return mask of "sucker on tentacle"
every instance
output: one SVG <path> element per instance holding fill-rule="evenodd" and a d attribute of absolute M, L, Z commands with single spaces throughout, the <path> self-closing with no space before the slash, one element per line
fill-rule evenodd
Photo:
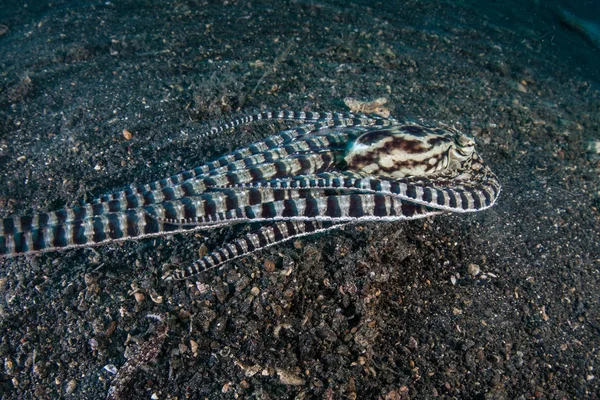
<path fill-rule="evenodd" d="M 221 265 L 236 258 L 293 238 L 334 229 L 347 224 L 365 221 L 400 221 L 453 212 L 459 213 L 480 211 L 493 206 L 501 190 L 498 180 L 476 151 L 474 140 L 453 128 L 444 126 L 432 127 L 383 118 L 345 113 L 301 113 L 284 111 L 275 113 L 265 112 L 241 118 L 218 126 L 207 132 L 206 136 L 263 120 L 300 121 L 302 125 L 288 129 L 201 166 L 155 182 L 104 195 L 75 207 L 31 216 L 0 219 L 0 257 L 98 245 L 110 242 L 210 229 L 236 223 L 261 223 L 263 228 L 239 238 L 197 261 L 184 270 L 166 274 L 171 278 L 181 279 Z"/>

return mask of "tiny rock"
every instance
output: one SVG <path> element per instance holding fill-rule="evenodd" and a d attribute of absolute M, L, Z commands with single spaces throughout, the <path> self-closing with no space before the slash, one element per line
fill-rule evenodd
<path fill-rule="evenodd" d="M 221 390 L 222 393 L 227 393 L 229 390 L 229 388 L 231 384 L 232 383 L 228 382 L 224 384 Z"/>
<path fill-rule="evenodd" d="M 198 347 L 198 343 L 196 341 L 192 340 L 190 340 L 190 347 L 193 354 L 195 356 L 197 355 Z"/>
<path fill-rule="evenodd" d="M 275 271 L 275 263 L 271 260 L 265 260 L 264 265 L 264 267 L 267 272 L 271 272 Z"/>
<path fill-rule="evenodd" d="M 468 273 L 472 276 L 476 276 L 480 274 L 480 267 L 476 264 L 472 263 L 468 265 Z"/>
<path fill-rule="evenodd" d="M 297 386 L 304 385 L 305 381 L 305 380 L 294 374 L 292 372 L 277 368 L 276 371 L 279 377 L 281 383 L 285 385 Z"/>
<path fill-rule="evenodd" d="M 67 384 L 66 388 L 65 390 L 67 394 L 72 394 L 75 390 L 77 384 L 75 380 L 70 380 Z"/>
<path fill-rule="evenodd" d="M 136 292 L 134 295 L 136 301 L 139 303 L 143 302 L 145 298 L 145 295 L 141 292 Z"/>
<path fill-rule="evenodd" d="M 350 97 L 344 98 L 344 102 L 351 112 L 356 113 L 375 114 L 382 117 L 387 118 L 390 116 L 390 110 L 385 106 L 388 102 L 388 99 L 383 97 L 376 99 L 372 101 L 361 101 Z"/>
<path fill-rule="evenodd" d="M 163 296 L 158 295 L 154 290 L 151 290 L 149 294 L 152 301 L 157 304 L 162 304 L 163 300 Z"/>
<path fill-rule="evenodd" d="M 417 340 L 413 337 L 411 336 L 410 338 L 409 336 L 408 347 L 412 349 L 416 349 L 418 348 L 418 344 Z"/>
<path fill-rule="evenodd" d="M 589 153 L 596 154 L 600 154 L 600 140 L 595 140 L 597 141 L 590 141 L 588 144 L 587 150 Z"/>

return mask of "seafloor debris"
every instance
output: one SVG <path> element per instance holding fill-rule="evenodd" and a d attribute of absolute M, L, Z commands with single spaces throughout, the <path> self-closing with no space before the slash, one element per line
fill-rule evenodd
<path fill-rule="evenodd" d="M 130 383 L 138 371 L 153 361 L 161 351 L 162 345 L 167 336 L 168 330 L 168 324 L 165 316 L 159 316 L 160 323 L 156 328 L 154 336 L 148 340 L 140 344 L 133 354 L 123 366 L 118 371 L 108 392 L 107 400 L 115 400 L 127 398 Z M 147 317 L 155 318 L 154 314 Z"/>
<path fill-rule="evenodd" d="M 375 114 L 384 118 L 390 117 L 390 110 L 385 106 L 388 102 L 388 99 L 383 97 L 376 99 L 372 101 L 362 101 L 349 97 L 345 97 L 344 102 L 348 108 L 349 107 L 351 112 L 354 113 Z"/>

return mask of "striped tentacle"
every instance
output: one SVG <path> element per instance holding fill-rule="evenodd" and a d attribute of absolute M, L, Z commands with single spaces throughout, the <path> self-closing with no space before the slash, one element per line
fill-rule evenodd
<path fill-rule="evenodd" d="M 313 154 L 294 155 L 275 162 L 270 162 L 237 171 L 226 172 L 220 175 L 210 176 L 195 179 L 171 188 L 165 188 L 140 194 L 127 196 L 124 202 L 113 200 L 107 203 L 101 203 L 107 205 L 105 212 L 112 212 L 145 206 L 157 205 L 187 198 L 199 197 L 206 203 L 207 207 L 222 208 L 225 201 L 235 201 L 235 198 L 219 199 L 220 194 L 214 194 L 212 190 L 213 186 L 219 188 L 262 180 L 269 180 L 279 176 L 290 176 L 300 174 L 314 174 L 332 168 L 342 160 L 342 153 L 334 148 Z M 97 213 L 103 211 L 96 208 Z M 208 210 L 205 214 L 211 214 Z"/>
<path fill-rule="evenodd" d="M 337 221 L 380 220 L 384 219 L 393 220 L 414 218 L 416 203 L 430 204 L 431 199 L 427 199 L 430 187 L 412 189 L 410 185 L 372 179 L 345 179 L 334 176 L 329 183 L 326 179 L 297 179 L 287 186 L 294 189 L 251 188 L 205 193 L 178 201 L 165 202 L 137 211 L 108 213 L 67 224 L 59 224 L 17 235 L 0 238 L 0 253 L 18 253 L 36 251 L 48 251 L 53 249 L 95 245 L 110 241 L 149 237 L 174 231 L 182 232 L 239 222 L 276 220 L 281 219 L 329 219 Z M 402 194 L 401 198 L 407 197 L 409 201 L 404 203 L 402 210 L 385 205 L 386 198 L 393 204 L 393 194 Z M 455 212 L 458 196 L 454 197 L 454 191 L 448 194 L 446 202 Z M 364 193 L 369 191 L 379 193 L 379 197 L 364 195 L 340 195 L 346 192 L 357 192 Z M 473 208 L 466 199 L 470 195 L 462 193 L 462 209 Z M 439 210 L 444 208 L 434 206 L 421 216 L 433 215 L 435 208 Z M 319 188 L 305 189 L 315 185 L 321 181 Z M 378 202 L 380 207 L 370 208 Z M 278 182 L 279 187 L 283 187 L 282 182 Z"/>
<path fill-rule="evenodd" d="M 337 190 L 305 189 L 294 190 L 253 188 L 241 190 L 229 188 L 208 191 L 198 196 L 187 197 L 182 199 L 164 202 L 145 207 L 145 211 L 162 223 L 182 226 L 187 225 L 201 226 L 246 221 L 256 218 L 256 213 L 253 208 L 270 205 L 276 202 L 289 201 L 295 201 L 301 199 L 314 199 L 327 196 L 336 196 L 342 194 Z"/>
<path fill-rule="evenodd" d="M 350 191 L 359 190 L 364 193 L 379 193 L 396 196 L 404 200 L 410 201 L 437 209 L 454 212 L 476 212 L 493 206 L 500 193 L 500 185 L 498 179 L 487 167 L 483 173 L 479 173 L 467 180 L 462 181 L 414 180 L 408 178 L 400 180 L 379 179 L 366 177 L 350 171 L 345 171 L 341 173 L 323 173 L 310 176 L 299 176 L 287 179 L 274 179 L 269 181 L 253 182 L 233 186 L 239 189 L 259 188 L 275 190 L 288 189 L 293 190 L 301 188 L 320 189 L 334 189 Z"/>
<path fill-rule="evenodd" d="M 375 220 L 388 220 L 392 221 L 419 218 L 439 214 L 440 211 L 380 194 L 364 194 L 336 195 L 321 197 L 311 197 L 263 202 L 258 204 L 222 211 L 215 210 L 214 214 L 185 219 L 181 218 L 171 220 L 156 215 L 177 216 L 185 215 L 180 207 L 180 201 L 168 202 L 149 207 L 105 214 L 69 223 L 54 225 L 6 236 L 0 238 L 0 254 L 17 254 L 48 251 L 77 247 L 98 245 L 109 242 L 144 238 L 172 233 L 178 233 L 241 222 L 261 222 L 279 220 L 318 220 L 338 222 L 353 222 Z M 202 208 L 197 213 L 204 212 L 204 202 L 187 204 Z M 299 191 L 291 192 L 292 196 L 299 195 Z M 193 202 L 193 197 L 185 199 Z"/>
<path fill-rule="evenodd" d="M 228 221 L 219 221 L 217 215 L 229 205 L 240 205 L 272 200 L 275 199 L 263 195 L 261 188 L 250 191 L 225 193 L 221 191 L 214 193 L 207 192 L 197 196 L 185 198 L 181 200 L 153 204 L 149 206 L 111 212 L 106 210 L 95 215 L 67 222 L 58 222 L 51 225 L 42 226 L 23 232 L 0 236 L 0 255 L 11 255 L 41 252 L 78 247 L 99 245 L 106 242 L 145 238 L 168 233 L 188 232 L 192 230 L 213 228 L 221 225 L 233 223 Z M 194 210 L 192 216 L 205 215 L 205 224 L 172 224 L 167 221 L 166 217 L 190 217 L 190 210 Z M 299 192 L 288 192 L 288 198 L 294 198 Z"/>
<path fill-rule="evenodd" d="M 95 245 L 110 241 L 149 237 L 171 232 L 180 232 L 234 223 L 253 221 L 270 221 L 279 219 L 294 220 L 320 219 L 338 221 L 391 220 L 410 219 L 439 214 L 443 207 L 422 207 L 417 205 L 420 199 L 427 199 L 428 189 L 413 192 L 407 184 L 371 179 L 342 178 L 324 174 L 320 179 L 304 180 L 298 179 L 293 189 L 283 189 L 265 188 L 223 189 L 219 192 L 210 192 L 176 201 L 165 202 L 141 209 L 109 213 L 68 224 L 61 224 L 7 237 L 0 238 L 0 254 L 13 254 L 36 251 L 48 251 L 53 249 Z M 468 203 L 465 193 L 461 198 L 455 197 L 448 191 L 446 203 L 455 209 L 458 202 Z M 397 201 L 392 194 L 402 193 L 410 201 Z M 308 188 L 320 180 L 322 184 L 317 188 Z M 359 191 L 354 194 L 339 194 L 347 191 Z M 341 190 L 332 194 L 326 191 Z M 364 194 L 371 189 L 374 193 Z"/>
<path fill-rule="evenodd" d="M 252 116 L 248 117 L 250 123 L 262 120 L 291 120 L 310 121 L 310 123 L 286 130 L 246 147 L 237 150 L 214 161 L 155 182 L 104 195 L 92 201 L 92 203 L 105 202 L 116 199 L 120 199 L 134 193 L 142 193 L 153 190 L 169 187 L 207 173 L 214 169 L 220 168 L 253 155 L 276 149 L 299 138 L 325 129 L 353 127 L 377 127 L 384 128 L 397 124 L 396 120 L 380 118 L 374 118 L 346 113 L 318 113 L 286 112 L 270 113 L 278 117 L 269 117 L 267 111 L 266 116 L 259 118 Z M 216 128 L 219 132 L 241 124 L 230 124 L 229 128 L 224 129 Z M 299 118 L 304 114 L 308 116 L 304 119 Z M 307 118 L 311 115 L 320 118 Z"/>
<path fill-rule="evenodd" d="M 179 201 L 153 206 L 152 214 L 162 224 L 185 226 L 204 226 L 212 224 L 219 224 L 249 222 L 261 222 L 279 220 L 331 220 L 339 222 L 352 221 L 391 220 L 400 220 L 413 219 L 443 213 L 442 211 L 397 198 L 392 196 L 374 193 L 333 194 L 323 195 L 317 192 L 318 197 L 312 197 L 310 190 L 305 197 L 301 197 L 282 200 L 264 201 L 258 204 L 226 209 L 216 210 L 210 214 L 204 214 L 205 208 L 203 201 L 182 205 Z M 190 218 L 196 212 L 196 216 Z"/>
<path fill-rule="evenodd" d="M 218 267 L 230 261 L 288 240 L 329 230 L 339 228 L 348 223 L 338 223 L 330 221 L 299 221 L 288 220 L 284 221 L 279 221 L 271 225 L 264 226 L 257 231 L 246 235 L 231 242 L 219 249 L 199 259 L 189 266 L 182 270 L 176 270 L 163 276 L 164 279 L 169 280 L 173 279 L 181 280 Z"/>
<path fill-rule="evenodd" d="M 28 231 L 0 237 L 0 254 L 17 254 L 50 251 L 58 249 L 98 245 L 107 242 L 126 240 L 132 238 L 147 237 L 174 231 L 181 231 L 180 227 L 163 224 L 141 209 L 115 213 L 108 213 L 68 223 L 64 223 L 38 228 Z"/>
<path fill-rule="evenodd" d="M 0 256 L 46 252 L 62 249 L 97 246 L 106 243 L 137 239 L 141 239 L 169 234 L 182 233 L 205 229 L 209 229 L 231 224 L 231 222 L 212 222 L 201 225 L 197 224 L 184 226 L 180 224 L 171 224 L 155 217 L 156 209 L 163 206 L 155 205 L 151 207 L 132 209 L 123 211 L 106 213 L 67 223 L 60 223 L 10 235 L 0 236 Z"/>
<path fill-rule="evenodd" d="M 441 212 L 408 202 L 396 201 L 392 198 L 380 195 L 351 195 L 347 196 L 331 196 L 324 201 L 319 201 L 321 205 L 320 217 L 313 216 L 308 219 L 285 218 L 236 240 L 201 258 L 183 270 L 178 270 L 166 278 L 184 279 L 220 266 L 228 262 L 251 253 L 280 243 L 298 237 L 340 227 L 349 223 L 358 222 L 373 219 L 395 221 L 422 218 L 440 214 Z M 276 213 L 277 206 L 273 206 L 266 216 L 273 217 Z M 345 215 L 343 210 L 349 210 L 350 214 L 361 215 L 361 217 Z"/>
<path fill-rule="evenodd" d="M 333 157 L 333 150 L 343 150 L 348 138 L 348 134 L 338 133 L 328 135 L 308 137 L 277 148 L 254 154 L 218 168 L 208 169 L 206 174 L 201 174 L 180 183 L 142 192 L 137 192 L 102 202 L 91 203 L 32 216 L 6 218 L 0 222 L 0 236 L 15 234 L 54 225 L 69 223 L 109 212 L 117 212 L 163 201 L 201 193 L 211 186 L 245 183 L 256 180 L 301 173 L 314 173 L 323 169 L 331 168 L 333 164 L 340 162 L 340 157 Z M 313 156 L 312 152 L 319 153 Z"/>
<path fill-rule="evenodd" d="M 275 158 L 275 161 L 244 168 L 240 164 L 238 169 L 225 166 L 221 169 L 209 168 L 207 174 L 170 187 L 130 195 L 123 198 L 44 213 L 34 216 L 16 217 L 4 219 L 0 225 L 0 242 L 6 243 L 5 249 L 14 248 L 14 251 L 6 250 L 0 254 L 20 253 L 85 244 L 81 238 L 78 243 L 63 242 L 61 238 L 63 230 L 70 231 L 69 226 L 75 227 L 86 224 L 91 220 L 98 220 L 95 216 L 117 215 L 121 212 L 188 196 L 200 195 L 212 186 L 237 184 L 272 178 L 276 176 L 292 176 L 298 174 L 313 173 L 328 169 L 341 161 L 339 153 L 345 147 L 349 134 L 337 132 L 331 134 L 307 137 L 277 149 L 269 150 L 267 154 L 253 154 L 250 160 L 241 159 L 243 165 L 251 165 L 255 163 L 258 156 L 269 159 Z M 57 232 L 57 246 L 46 244 L 38 246 L 28 245 L 29 242 L 53 242 L 54 239 L 43 239 L 51 236 L 50 232 Z M 11 246 L 12 242 L 24 244 Z M 21 235 L 28 232 L 32 233 L 29 235 Z M 272 156 L 277 152 L 277 157 Z"/>
<path fill-rule="evenodd" d="M 265 111 L 239 117 L 211 127 L 199 136 L 204 137 L 217 135 L 226 131 L 261 121 L 292 121 L 304 123 L 309 122 L 319 122 L 333 120 L 339 120 L 351 118 L 356 118 L 356 114 L 345 112 L 310 112 L 286 110 L 280 110 L 276 111 Z"/>

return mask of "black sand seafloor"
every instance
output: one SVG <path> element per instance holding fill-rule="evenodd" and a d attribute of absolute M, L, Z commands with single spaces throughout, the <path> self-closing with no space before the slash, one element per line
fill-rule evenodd
<path fill-rule="evenodd" d="M 245 227 L 222 228 L 202 234 L 181 235 L 0 260 L 0 398 L 5 399 L 199 399 L 204 398 L 317 399 L 591 399 L 600 397 L 600 48 L 599 6 L 583 2 L 373 1 L 160 1 L 1 1 L 0 10 L 0 216 L 21 215 L 58 208 L 136 183 L 143 184 L 195 166 L 273 133 L 267 125 L 200 139 L 208 123 L 249 110 L 274 109 L 345 111 L 344 98 L 373 99 L 387 96 L 394 117 L 448 123 L 476 137 L 479 151 L 503 183 L 503 190 L 496 206 L 484 212 L 397 223 L 369 223 L 281 244 L 201 275 L 198 281 L 162 281 L 165 270 L 179 268 L 237 236 Z"/>

